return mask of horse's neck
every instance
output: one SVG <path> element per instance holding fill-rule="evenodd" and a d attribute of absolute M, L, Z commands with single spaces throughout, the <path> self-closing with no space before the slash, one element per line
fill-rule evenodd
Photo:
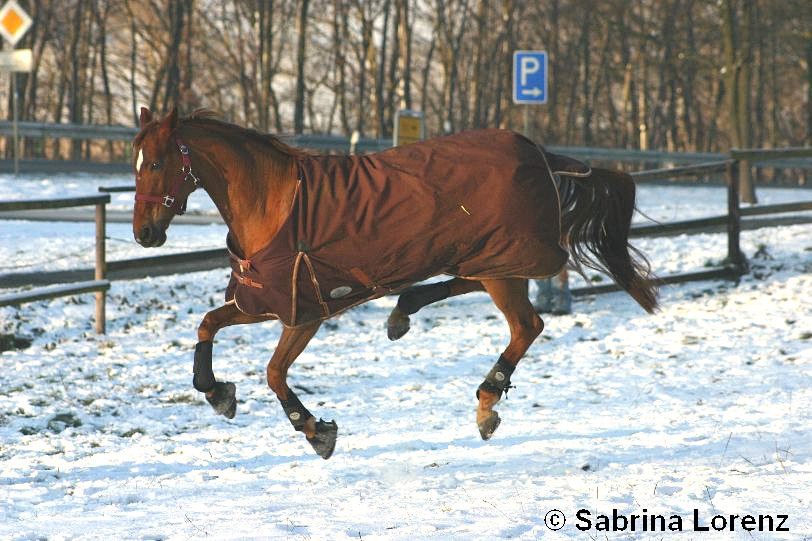
<path fill-rule="evenodd" d="M 283 225 L 290 211 L 296 188 L 296 167 L 294 158 L 260 143 L 241 140 L 238 147 L 217 136 L 200 137 L 198 144 L 191 142 L 189 146 L 203 157 L 199 170 L 197 163 L 193 163 L 205 189 L 215 204 L 228 227 L 232 238 L 244 257 L 248 257 L 267 245 Z M 248 168 L 246 161 L 246 152 L 251 153 L 255 167 Z"/>

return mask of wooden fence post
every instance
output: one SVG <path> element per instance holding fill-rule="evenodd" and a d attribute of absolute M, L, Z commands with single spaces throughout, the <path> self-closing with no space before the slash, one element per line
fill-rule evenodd
<path fill-rule="evenodd" d="M 96 206 L 95 218 L 96 232 L 96 251 L 95 274 L 95 280 L 104 280 L 106 273 L 106 203 L 98 203 Z M 106 330 L 106 291 L 98 291 L 96 294 L 95 329 L 98 334 L 105 334 Z"/>
<path fill-rule="evenodd" d="M 739 177 L 740 167 L 739 160 L 733 159 L 728 162 L 726 169 L 726 177 L 728 200 L 728 220 L 727 224 L 728 242 L 728 252 L 727 259 L 728 263 L 737 275 L 745 274 L 746 270 L 746 262 L 740 248 L 740 242 L 741 219 L 739 203 Z"/>

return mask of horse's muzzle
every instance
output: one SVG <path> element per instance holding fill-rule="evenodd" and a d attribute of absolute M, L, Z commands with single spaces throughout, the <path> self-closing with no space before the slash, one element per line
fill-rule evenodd
<path fill-rule="evenodd" d="M 153 225 L 145 225 L 140 229 L 135 237 L 136 241 L 143 247 L 158 247 L 164 244 L 166 240 L 166 233 L 165 228 Z"/>

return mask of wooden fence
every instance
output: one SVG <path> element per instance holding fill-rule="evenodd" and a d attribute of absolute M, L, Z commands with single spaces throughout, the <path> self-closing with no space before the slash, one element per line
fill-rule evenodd
<path fill-rule="evenodd" d="M 0 295 L 0 306 L 13 305 L 96 291 L 95 324 L 96 333 L 102 334 L 106 332 L 106 292 L 110 287 L 110 282 L 105 278 L 106 268 L 105 240 L 106 236 L 106 204 L 110 202 L 110 195 L 105 193 L 91 196 L 48 199 L 0 201 L 0 211 L 67 208 L 86 206 L 95 206 L 95 224 L 96 228 L 95 241 L 95 273 L 94 280 L 75 283 L 67 285 L 55 285 L 27 290 L 14 293 Z"/>
<path fill-rule="evenodd" d="M 634 226 L 632 236 L 640 237 L 701 230 L 711 226 L 725 225 L 727 233 L 727 253 L 722 265 L 717 268 L 660 277 L 663 284 L 716 279 L 735 279 L 747 271 L 747 261 L 741 251 L 739 241 L 742 216 L 751 216 L 812 210 L 812 201 L 744 208 L 739 207 L 738 177 L 740 161 L 782 161 L 812 157 L 812 148 L 732 150 L 728 159 L 671 168 L 635 172 L 631 174 L 636 182 L 724 173 L 727 186 L 727 215 L 647 226 Z M 12 201 L 0 202 L 0 211 L 63 208 L 96 205 L 96 260 L 94 280 L 74 283 L 70 285 L 50 285 L 16 293 L 0 295 L 0 306 L 96 291 L 96 329 L 100 334 L 105 332 L 105 293 L 111 284 L 106 278 L 107 263 L 105 257 L 106 204 L 110 202 L 109 192 L 85 197 Z M 149 268 L 160 274 L 168 273 L 160 269 L 162 261 L 183 256 L 185 263 L 194 263 L 197 256 L 211 263 L 213 256 L 211 249 L 200 253 L 195 252 L 149 258 Z M 575 288 L 572 292 L 577 295 L 593 294 L 617 290 L 616 284 Z M 105 192 L 133 190 L 132 186 L 113 188 L 101 188 Z M 179 267 L 173 264 L 170 272 L 176 272 Z M 185 273 L 193 270 L 186 266 Z"/>
<path fill-rule="evenodd" d="M 812 157 L 812 148 L 787 148 L 785 149 L 732 149 L 729 154 L 729 159 L 678 167 L 643 171 L 631 173 L 636 182 L 712 174 L 724 172 L 727 186 L 727 214 L 722 216 L 648 226 L 638 227 L 633 231 L 636 237 L 651 236 L 665 232 L 680 230 L 703 229 L 713 225 L 725 224 L 727 231 L 727 254 L 721 266 L 714 269 L 670 275 L 658 278 L 662 284 L 669 284 L 712 279 L 735 279 L 747 272 L 748 265 L 740 247 L 741 217 L 745 215 L 751 216 L 812 210 L 812 201 L 774 205 L 768 205 L 741 209 L 739 205 L 739 180 L 740 162 L 780 163 L 792 159 Z M 575 295 L 585 295 L 619 290 L 615 284 L 594 286 L 573 289 Z"/>

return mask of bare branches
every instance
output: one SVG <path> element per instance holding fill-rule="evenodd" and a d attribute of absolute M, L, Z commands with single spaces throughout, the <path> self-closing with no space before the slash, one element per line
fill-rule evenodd
<path fill-rule="evenodd" d="M 515 0 L 233 0 L 215 3 L 198 0 L 42 0 L 31 3 L 35 25 L 23 45 L 34 48 L 35 71 L 19 77 L 23 119 L 68 122 L 132 123 L 141 104 L 160 110 L 176 105 L 186 111 L 202 106 L 218 109 L 230 120 L 268 131 L 333 131 L 390 137 L 395 110 L 404 106 L 425 111 L 429 134 L 492 126 L 520 129 L 523 111 L 511 101 L 511 53 L 516 49 L 547 49 L 551 79 L 547 104 L 529 110 L 534 136 L 547 143 L 695 150 L 723 150 L 730 146 L 799 145 L 812 141 L 812 19 L 804 1 L 789 0 L 778 9 L 772 0 L 701 2 L 694 0 L 521 1 Z M 87 148 L 70 148 L 73 155 L 87 154 Z M 0 95 L 8 108 L 8 90 L 3 88 Z M 29 154 L 46 152 L 31 145 Z"/>

